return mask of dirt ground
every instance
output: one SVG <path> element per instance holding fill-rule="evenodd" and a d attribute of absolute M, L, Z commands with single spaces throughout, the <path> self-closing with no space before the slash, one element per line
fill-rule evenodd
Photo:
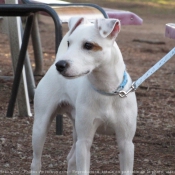
<path fill-rule="evenodd" d="M 134 174 L 175 174 L 175 93 L 175 58 L 172 58 L 169 62 L 141 85 L 136 92 L 138 103 L 138 115 L 137 130 L 134 139 L 135 149 Z M 174 21 L 174 14 L 161 11 L 157 7 L 153 8 L 149 6 L 142 6 L 137 4 L 113 3 L 110 1 L 104 5 L 105 1 L 102 1 L 97 4 L 120 9 L 130 10 L 136 12 L 139 16 L 143 18 L 144 23 L 140 26 L 122 26 L 122 30 L 117 39 L 117 43 L 121 49 L 128 71 L 134 81 L 142 75 L 171 49 L 174 47 L 175 41 L 164 37 L 165 24 Z M 32 157 L 31 135 L 32 131 L 33 117 L 18 117 L 17 109 L 15 109 L 15 113 L 13 118 L 7 118 L 5 117 L 11 89 L 12 80 L 5 81 L 0 78 L 0 174 L 5 175 L 16 174 L 18 175 L 29 174 Z M 64 117 L 64 129 L 62 137 L 55 135 L 55 120 L 53 123 L 49 132 L 44 148 L 42 160 L 42 174 L 65 174 L 67 165 L 66 158 L 71 147 L 72 143 L 72 127 L 69 119 Z M 96 135 L 91 150 L 91 174 L 118 174 L 119 168 L 118 151 L 114 136 L 106 136 Z M 44 70 L 47 71 L 48 67 L 52 64 L 55 58 L 54 51 L 54 29 L 53 24 L 50 19 L 40 18 L 40 29 L 41 33 L 44 57 Z M 8 36 L 0 34 L 0 76 L 13 76 L 11 64 Z M 140 42 L 132 41 L 137 39 L 144 40 L 165 42 L 162 44 L 149 44 L 145 42 Z M 33 61 L 33 52 L 31 44 L 28 51 Z M 30 107 L 34 108 L 32 102 Z M 35 65 L 32 60 L 32 66 Z"/>

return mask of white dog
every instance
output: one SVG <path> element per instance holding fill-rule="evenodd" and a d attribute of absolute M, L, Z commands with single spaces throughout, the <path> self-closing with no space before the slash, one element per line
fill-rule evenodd
<path fill-rule="evenodd" d="M 35 117 L 34 121 L 32 143 L 33 141 L 33 159 L 31 167 L 31 174 L 39 174 L 41 167 L 41 158 L 43 147 L 50 124 L 57 113 L 62 114 L 66 114 L 72 119 L 73 125 L 73 146 L 67 158 L 68 164 L 68 175 L 77 174 L 84 175 L 88 175 L 90 170 L 90 150 L 96 131 L 105 134 L 116 134 L 116 139 L 118 144 L 120 167 L 121 174 L 132 174 L 134 158 L 134 146 L 132 141 L 136 130 L 137 106 L 136 98 L 134 92 L 130 93 L 127 97 L 121 98 L 117 95 L 120 90 L 128 90 L 131 86 L 132 82 L 130 77 L 126 70 L 124 62 L 120 51 L 115 41 L 120 29 L 120 24 L 119 20 L 113 19 L 97 19 L 94 23 L 90 23 L 86 18 L 78 17 L 69 19 L 69 31 L 63 39 L 59 48 L 55 63 L 50 68 L 37 87 L 34 102 Z"/>

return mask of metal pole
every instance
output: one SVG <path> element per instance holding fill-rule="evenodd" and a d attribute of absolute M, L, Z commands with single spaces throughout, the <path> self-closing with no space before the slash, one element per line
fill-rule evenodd
<path fill-rule="evenodd" d="M 43 54 L 42 49 L 40 36 L 39 32 L 39 28 L 38 23 L 37 14 L 35 14 L 34 19 L 33 26 L 31 34 L 32 39 L 32 43 L 34 51 L 35 66 L 34 75 L 39 75 L 39 76 L 43 75 Z"/>
<path fill-rule="evenodd" d="M 62 135 L 63 133 L 63 116 L 61 115 L 57 115 L 56 118 L 56 135 Z"/>
<path fill-rule="evenodd" d="M 36 87 L 34 78 L 32 69 L 30 61 L 29 55 L 26 51 L 25 61 L 24 62 L 25 68 L 25 72 L 26 76 L 27 84 L 29 99 L 32 100 L 33 100 L 34 96 L 35 89 Z M 21 39 L 24 34 L 24 30 L 22 25 L 22 21 L 20 24 L 21 24 Z M 35 22 L 33 22 L 32 27 L 34 23 Z M 19 97 L 19 94 L 18 95 Z"/>
<path fill-rule="evenodd" d="M 14 80 L 13 84 L 12 89 L 10 100 L 8 107 L 7 114 L 6 116 L 8 117 L 12 117 L 13 115 L 14 108 L 18 91 L 19 83 L 20 83 L 21 75 L 24 63 L 26 53 L 28 44 L 31 31 L 32 27 L 33 19 L 33 15 L 30 15 L 27 20 L 25 29 L 22 41 L 21 49 L 20 50 L 18 62 L 16 67 Z"/>

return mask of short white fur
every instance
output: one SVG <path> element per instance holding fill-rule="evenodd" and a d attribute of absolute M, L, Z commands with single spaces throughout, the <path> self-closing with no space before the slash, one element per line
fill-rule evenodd
<path fill-rule="evenodd" d="M 68 166 L 68 175 L 78 174 L 81 175 L 88 175 L 90 170 L 90 149 L 96 132 L 106 134 L 115 134 L 118 145 L 120 166 L 121 174 L 129 175 L 132 174 L 134 159 L 134 145 L 132 141 L 136 131 L 137 109 L 137 104 L 134 91 L 125 98 L 121 98 L 118 96 L 108 96 L 98 93 L 94 88 L 107 92 L 113 92 L 121 83 L 123 79 L 123 74 L 126 68 L 120 50 L 116 44 L 115 40 L 120 30 L 120 24 L 119 20 L 109 19 L 97 19 L 95 23 L 90 23 L 87 19 L 80 17 L 70 18 L 69 27 L 70 29 L 63 39 L 58 50 L 55 62 L 50 68 L 38 85 L 34 100 L 34 109 L 35 113 L 34 120 L 32 140 L 33 150 L 33 158 L 31 166 L 31 175 L 39 175 L 41 168 L 41 157 L 46 136 L 52 121 L 58 113 L 61 114 L 66 114 L 71 118 L 73 125 L 73 145 L 67 158 Z M 61 61 L 64 61 L 69 64 L 66 70 L 60 73 L 56 69 L 55 64 Z M 85 43 L 93 43 L 94 45 L 98 45 L 89 50 L 85 49 Z M 131 87 L 132 81 L 128 73 L 128 81 L 124 89 L 128 89 Z"/>

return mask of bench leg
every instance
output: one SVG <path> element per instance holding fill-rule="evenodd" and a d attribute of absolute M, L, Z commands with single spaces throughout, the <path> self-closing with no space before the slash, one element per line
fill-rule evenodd
<path fill-rule="evenodd" d="M 56 135 L 62 135 L 63 133 L 63 116 L 61 115 L 57 115 L 56 118 Z"/>
<path fill-rule="evenodd" d="M 22 72 L 25 58 L 26 53 L 29 40 L 31 29 L 32 29 L 33 15 L 32 15 L 28 17 L 24 33 L 21 47 L 18 60 L 17 62 L 17 66 L 16 67 L 14 80 L 13 84 L 12 89 L 10 100 L 7 112 L 7 117 L 12 117 L 13 115 L 14 108 L 18 91 L 19 86 Z M 29 104 L 29 101 L 28 102 Z"/>
<path fill-rule="evenodd" d="M 30 61 L 29 56 L 30 55 L 26 52 L 25 60 L 24 63 L 25 67 L 25 71 L 27 83 L 28 92 L 30 100 L 33 100 L 34 97 L 35 87 L 36 89 L 34 77 L 33 75 L 33 72 Z M 20 23 L 21 25 L 21 39 L 24 34 L 24 30 L 22 26 L 22 22 Z"/>
<path fill-rule="evenodd" d="M 42 49 L 40 36 L 39 31 L 38 23 L 37 14 L 35 14 L 34 19 L 32 31 L 31 35 L 32 37 L 32 43 L 34 52 L 35 66 L 34 75 L 43 75 L 43 54 Z"/>

